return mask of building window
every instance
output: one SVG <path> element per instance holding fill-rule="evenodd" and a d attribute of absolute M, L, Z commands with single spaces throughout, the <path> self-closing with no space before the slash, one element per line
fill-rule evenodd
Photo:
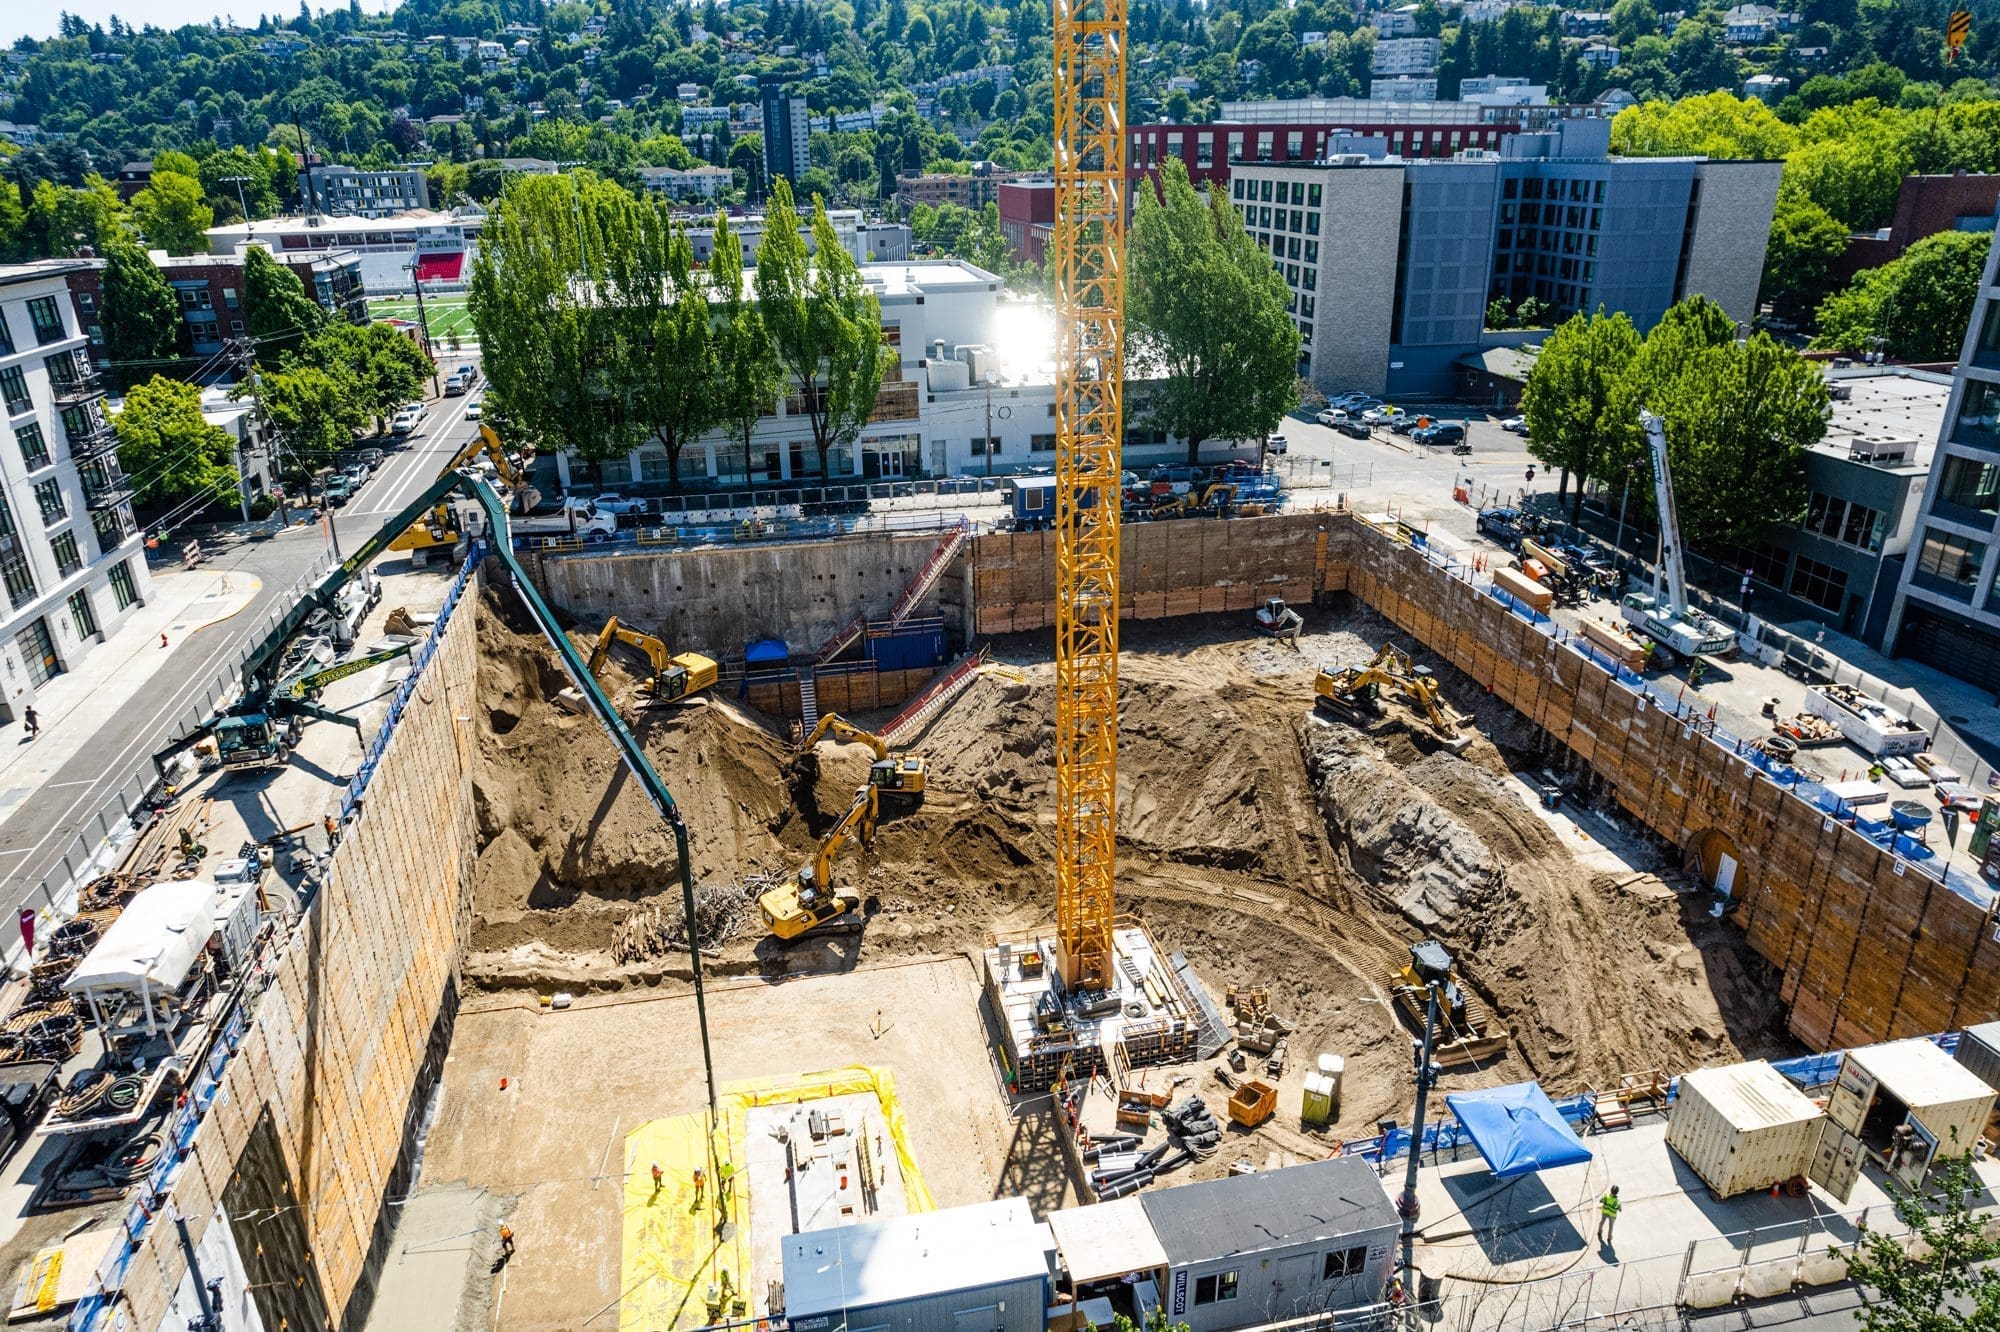
<path fill-rule="evenodd" d="M 32 403 L 22 370 L 18 365 L 0 369 L 0 401 L 4 401 L 7 412 L 11 415 L 20 415 L 32 409 Z"/>
<path fill-rule="evenodd" d="M 1031 452 L 1055 452 L 1057 448 L 1057 437 L 1053 434 L 1037 434 L 1030 437 Z"/>
<path fill-rule="evenodd" d="M 1334 1280 L 1358 1276 L 1365 1268 L 1366 1246 L 1357 1246 L 1348 1249 L 1329 1252 L 1324 1255 L 1322 1280 Z"/>
<path fill-rule="evenodd" d="M 65 531 L 55 536 L 51 541 L 51 551 L 61 576 L 67 576 L 82 566 L 82 559 L 75 536 L 71 532 Z"/>
<path fill-rule="evenodd" d="M 67 506 L 58 481 L 52 478 L 36 485 L 34 489 L 35 497 L 45 524 L 53 524 L 62 520 L 67 516 Z"/>
<path fill-rule="evenodd" d="M 51 460 L 45 439 L 38 422 L 28 422 L 14 431 L 15 438 L 25 465 L 31 471 L 47 466 Z"/>
<path fill-rule="evenodd" d="M 1195 1294 L 1194 1303 L 1197 1307 L 1237 1299 L 1240 1272 L 1233 1271 L 1198 1277 L 1195 1283 Z"/>
<path fill-rule="evenodd" d="M 11 355 L 17 350 L 12 339 L 4 313 L 0 311 L 0 355 Z"/>
<path fill-rule="evenodd" d="M 13 529 L 11 518 L 5 515 L 4 502 L 0 500 L 0 519 L 4 519 L 9 539 L 0 542 L 0 583 L 4 583 L 13 605 L 18 609 L 36 596 L 36 585 L 18 536 L 12 536 Z"/>
<path fill-rule="evenodd" d="M 238 290 L 234 288 L 223 288 L 224 305 L 230 309 L 238 309 L 239 301 Z"/>
<path fill-rule="evenodd" d="M 970 442 L 970 454 L 974 457 L 999 456 L 1003 451 L 1002 440 L 998 437 L 974 437 Z"/>
<path fill-rule="evenodd" d="M 1848 575 L 1844 572 L 1801 555 L 1796 560 L 1789 589 L 1793 595 L 1829 611 L 1840 611 L 1844 600 Z"/>
<path fill-rule="evenodd" d="M 28 668 L 31 681 L 37 686 L 45 685 L 56 676 L 62 674 L 64 669 L 56 653 L 45 618 L 38 617 L 24 628 L 16 639 Z"/>
<path fill-rule="evenodd" d="M 1213 163 L 1213 138 L 1212 134 L 1205 133 L 1198 136 L 1197 143 L 1197 167 L 1211 167 Z"/>
<path fill-rule="evenodd" d="M 65 335 L 62 318 L 56 299 L 50 295 L 31 299 L 27 306 L 37 342 L 44 345 L 61 340 Z"/>
<path fill-rule="evenodd" d="M 1918 586 L 1968 602 L 1986 556 L 1986 546 L 1981 542 L 1934 528 L 1925 528 L 1916 559 L 1916 571 L 1911 578 Z"/>
<path fill-rule="evenodd" d="M 1974 435 L 1994 436 L 2000 433 L 2000 385 L 1968 378 L 1957 421 L 1955 433 L 1961 436 Z"/>
<path fill-rule="evenodd" d="M 1933 511 L 1956 510 L 1942 515 L 1977 525 L 1987 525 L 2000 509 L 2000 464 L 1986 463 L 1953 454 L 1946 458 L 1933 503 Z"/>
<path fill-rule="evenodd" d="M 87 589 L 79 589 L 68 598 L 68 607 L 78 639 L 86 640 L 97 635 L 98 629 L 93 609 L 90 602 Z"/>

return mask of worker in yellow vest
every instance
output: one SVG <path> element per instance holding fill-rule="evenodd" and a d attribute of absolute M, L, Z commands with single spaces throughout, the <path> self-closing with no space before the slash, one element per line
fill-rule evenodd
<path fill-rule="evenodd" d="M 1608 1192 L 1602 1197 L 1600 1207 L 1600 1218 L 1597 1237 L 1599 1242 L 1607 1245 L 1611 1243 L 1616 1220 L 1621 1209 L 1618 1186 L 1613 1185 Z"/>

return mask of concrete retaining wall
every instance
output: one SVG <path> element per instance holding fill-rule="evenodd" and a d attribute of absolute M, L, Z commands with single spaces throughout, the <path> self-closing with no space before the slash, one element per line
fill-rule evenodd
<path fill-rule="evenodd" d="M 599 625 L 612 614 L 664 639 L 676 651 L 693 650 L 723 659 L 739 659 L 747 642 L 767 638 L 785 638 L 795 654 L 809 654 L 860 611 L 883 617 L 944 537 L 938 533 L 909 535 L 871 535 L 796 544 L 750 544 L 668 552 L 581 553 L 543 556 L 530 567 L 547 599 L 586 625 Z M 955 635 L 964 637 L 963 573 L 949 569 L 917 614 L 940 614 Z"/>
<path fill-rule="evenodd" d="M 455 1002 L 463 944 L 468 935 L 474 839 L 472 790 L 477 581 L 470 581 L 411 694 L 357 815 L 348 824 L 324 888 L 291 933 L 268 943 L 262 962 L 267 987 L 247 1004 L 249 1023 L 167 1192 L 199 1242 L 239 1169 L 266 1177 L 265 1197 L 230 1196 L 232 1216 L 254 1208 L 303 1217 L 302 1252 L 279 1265 L 287 1276 L 317 1285 L 297 1307 L 329 1310 L 339 1324 L 357 1290 L 380 1258 L 385 1195 L 409 1156 L 422 1099 L 436 1075 Z M 137 1251 L 106 1262 L 132 1327 L 157 1328 L 186 1266 L 166 1207 L 136 1208 L 127 1223 Z M 246 1255 L 274 1240 L 278 1231 L 252 1228 L 235 1236 Z M 267 1144 L 260 1173 L 243 1164 L 254 1139 Z"/>

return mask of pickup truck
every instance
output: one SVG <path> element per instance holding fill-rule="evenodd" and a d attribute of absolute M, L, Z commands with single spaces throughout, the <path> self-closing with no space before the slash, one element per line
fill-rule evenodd
<path fill-rule="evenodd" d="M 574 536 L 593 543 L 612 539 L 618 530 L 617 515 L 596 508 L 590 501 L 572 498 L 555 510 L 513 519 L 508 525 L 512 535 L 551 537 Z"/>

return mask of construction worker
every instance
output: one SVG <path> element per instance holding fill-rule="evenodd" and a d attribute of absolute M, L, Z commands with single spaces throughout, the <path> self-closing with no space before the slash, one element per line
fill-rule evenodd
<path fill-rule="evenodd" d="M 703 1168 L 697 1167 L 693 1173 L 693 1181 L 695 1196 L 695 1201 L 698 1206 L 701 1202 L 703 1197 L 705 1181 L 705 1174 Z"/>
<path fill-rule="evenodd" d="M 718 1190 L 720 1194 L 728 1194 L 731 1190 L 732 1182 L 735 1171 L 734 1164 L 726 1160 L 720 1163 L 718 1169 Z"/>
<path fill-rule="evenodd" d="M 499 1227 L 499 1235 L 503 1262 L 510 1261 L 515 1252 L 515 1242 L 513 1233 L 510 1227 L 503 1222 Z"/>
<path fill-rule="evenodd" d="M 324 827 L 328 838 L 329 850 L 336 849 L 339 844 L 341 829 L 339 819 L 334 815 L 330 813 L 324 817 Z"/>
<path fill-rule="evenodd" d="M 661 1190 L 663 1183 L 663 1173 L 659 1163 L 655 1162 L 651 1166 L 651 1175 L 653 1188 L 656 1193 Z"/>
<path fill-rule="evenodd" d="M 1621 1209 L 1618 1186 L 1614 1184 L 1602 1198 L 1600 1204 L 1600 1218 L 1597 1237 L 1599 1242 L 1607 1245 L 1611 1244 L 1616 1220 Z"/>
<path fill-rule="evenodd" d="M 38 711 L 30 704 L 24 710 L 23 718 L 27 735 L 31 739 L 38 737 L 41 729 Z"/>

